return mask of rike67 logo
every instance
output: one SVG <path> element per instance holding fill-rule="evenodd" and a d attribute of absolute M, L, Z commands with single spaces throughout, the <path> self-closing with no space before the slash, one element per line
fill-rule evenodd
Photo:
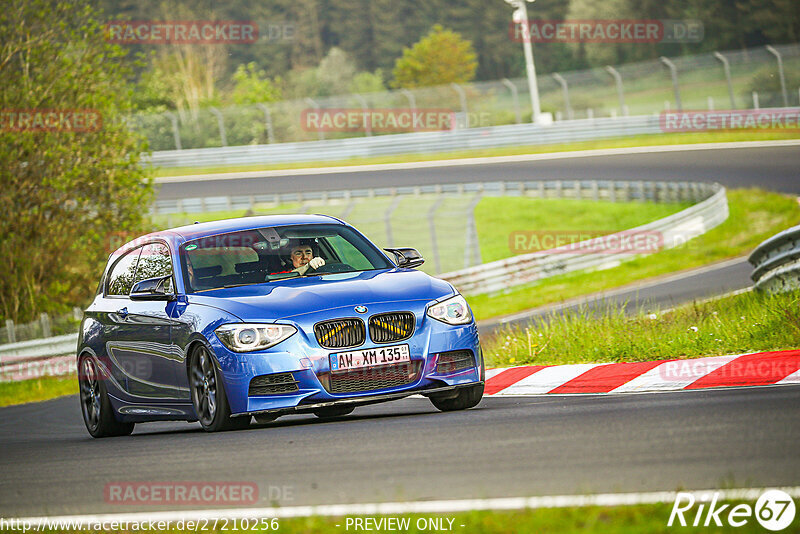
<path fill-rule="evenodd" d="M 679 492 L 676 497 L 667 526 L 720 527 L 724 525 L 734 527 L 741 527 L 747 524 L 754 518 L 764 528 L 771 531 L 781 531 L 793 524 L 796 512 L 795 503 L 789 494 L 781 490 L 774 489 L 766 491 L 760 495 L 754 506 L 745 503 L 735 504 L 720 504 L 720 492 L 715 492 L 709 503 L 708 498 L 702 499 L 696 499 L 692 493 Z"/>

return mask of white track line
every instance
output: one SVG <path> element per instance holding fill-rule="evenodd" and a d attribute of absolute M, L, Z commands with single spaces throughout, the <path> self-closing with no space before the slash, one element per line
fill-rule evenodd
<path fill-rule="evenodd" d="M 787 384 L 800 384 L 800 369 L 790 374 L 783 379 L 776 383 L 780 385 Z"/>
<path fill-rule="evenodd" d="M 215 510 L 192 510 L 178 511 L 80 515 L 45 517 L 14 518 L 13 520 L 33 524 L 63 522 L 84 525 L 114 521 L 131 523 L 139 521 L 167 521 L 260 518 L 284 518 L 318 516 L 380 515 L 441 513 L 446 512 L 456 513 L 477 510 L 506 510 L 597 506 L 617 506 L 674 502 L 678 493 L 673 491 L 638 493 L 617 493 L 590 495 L 560 495 L 554 496 L 402 502 L 256 508 L 246 508 Z M 760 488 L 725 490 L 686 490 L 702 501 L 710 500 L 713 493 L 719 493 L 719 500 L 739 500 L 754 501 L 767 489 L 780 489 L 795 498 L 800 497 L 800 487 L 785 487 L 781 488 Z"/>
<path fill-rule="evenodd" d="M 225 173 L 159 177 L 154 179 L 154 183 L 175 183 L 214 180 L 249 179 L 291 176 L 313 175 L 427 168 L 538 161 L 604 156 L 705 150 L 778 147 L 800 145 L 800 139 L 787 140 L 669 145 L 604 149 L 505 156 L 484 157 L 399 163 L 359 165 L 295 169 L 252 171 Z"/>

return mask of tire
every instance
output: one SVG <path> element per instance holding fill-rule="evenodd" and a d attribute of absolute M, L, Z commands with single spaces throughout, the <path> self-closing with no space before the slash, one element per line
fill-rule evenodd
<path fill-rule="evenodd" d="M 430 400 L 435 407 L 441 411 L 453 411 L 469 409 L 477 405 L 482 398 L 484 390 L 484 384 L 481 383 L 473 386 L 465 387 L 459 389 L 457 395 L 447 398 L 438 397 L 431 395 Z"/>
<path fill-rule="evenodd" d="M 85 355 L 79 361 L 79 395 L 83 419 L 89 433 L 95 438 L 130 435 L 136 424 L 119 422 L 116 417 L 108 396 L 104 378 L 100 374 L 97 363 L 91 356 Z"/>
<path fill-rule="evenodd" d="M 242 429 L 247 428 L 250 423 L 250 416 L 244 416 L 232 418 L 227 396 L 221 376 L 209 351 L 203 345 L 198 345 L 192 352 L 190 359 L 189 376 L 192 404 L 198 419 L 203 429 L 208 432 L 213 432 Z"/>
<path fill-rule="evenodd" d="M 339 417 L 345 416 L 353 412 L 356 406 L 330 406 L 332 407 L 321 408 L 313 411 L 314 415 L 318 417 L 323 419 Z"/>

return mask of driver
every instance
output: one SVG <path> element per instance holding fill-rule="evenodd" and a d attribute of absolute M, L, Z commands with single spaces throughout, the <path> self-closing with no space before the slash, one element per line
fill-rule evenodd
<path fill-rule="evenodd" d="M 311 242 L 303 240 L 294 242 L 289 244 L 290 260 L 294 268 L 291 270 L 300 273 L 298 274 L 303 275 L 310 269 L 317 269 L 325 264 L 325 260 L 318 256 L 314 256 L 313 250 Z"/>

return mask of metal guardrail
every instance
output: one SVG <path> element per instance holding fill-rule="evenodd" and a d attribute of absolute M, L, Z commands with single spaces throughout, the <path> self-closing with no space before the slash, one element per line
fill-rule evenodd
<path fill-rule="evenodd" d="M 755 267 L 751 277 L 755 284 L 756 289 L 773 292 L 781 292 L 800 288 L 800 224 L 782 232 L 762 242 L 751 254 L 747 260 Z"/>
<path fill-rule="evenodd" d="M 20 342 L 0 345 L 0 368 L 7 365 L 20 362 L 72 354 L 76 353 L 78 338 L 78 333 L 64 335 Z"/>
<path fill-rule="evenodd" d="M 449 281 L 463 293 L 472 295 L 502 291 L 506 288 L 529 283 L 561 274 L 588 269 L 599 270 L 613 267 L 639 255 L 631 252 L 609 253 L 568 253 L 549 250 L 522 255 L 440 275 L 439 277 Z M 720 224 L 728 218 L 728 206 L 725 188 L 717 184 L 698 184 L 708 193 L 705 200 L 680 212 L 651 223 L 615 234 L 619 236 L 639 232 L 659 232 L 662 237 L 663 248 L 670 248 L 684 243 L 704 233 Z M 592 250 L 592 244 L 598 240 L 588 240 L 577 244 L 574 248 Z"/>
<path fill-rule="evenodd" d="M 530 124 L 519 124 L 437 132 L 424 132 L 302 142 L 163 151 L 153 152 L 152 156 L 143 160 L 157 167 L 194 167 L 338 160 L 347 158 L 391 155 L 413 153 L 434 153 L 498 147 L 564 143 L 631 135 L 662 133 L 658 115 L 586 119 L 562 121 L 546 126 Z"/>

